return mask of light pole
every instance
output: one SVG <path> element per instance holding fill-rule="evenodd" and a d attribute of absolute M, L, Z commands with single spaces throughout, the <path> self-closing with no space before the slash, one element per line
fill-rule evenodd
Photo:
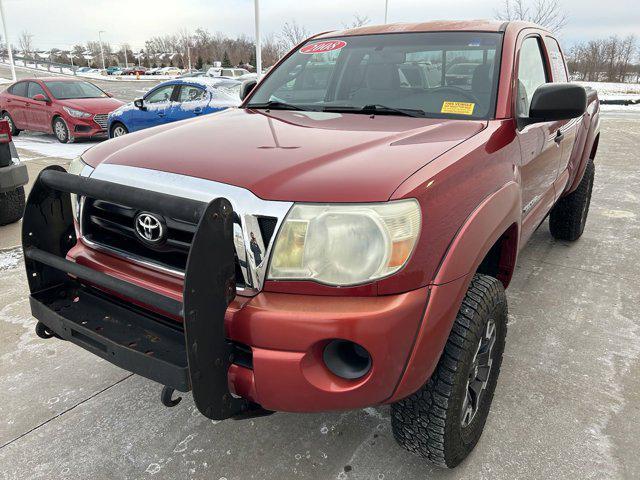
<path fill-rule="evenodd" d="M 127 50 L 127 46 L 126 43 L 123 47 L 124 51 L 125 67 L 126 68 L 128 68 L 128 61 Z"/>
<path fill-rule="evenodd" d="M 256 47 L 256 69 L 257 79 L 259 80 L 261 76 L 262 69 L 261 46 L 260 28 L 259 7 L 259 0 L 255 0 L 255 7 L 254 5 L 255 13 L 255 25 Z"/>
<path fill-rule="evenodd" d="M 10 43 L 6 24 L 4 7 L 3 6 L 2 0 L 0 0 L 0 15 L 2 18 L 3 29 L 7 47 L 8 52 L 8 56 L 11 69 L 12 77 L 12 81 L 16 81 L 17 77 L 16 76 L 15 66 L 13 60 L 13 56 L 11 43 Z"/>
<path fill-rule="evenodd" d="M 385 9 L 384 22 L 385 24 L 388 23 L 388 10 L 389 0 L 385 0 Z"/>
<path fill-rule="evenodd" d="M 102 62 L 103 70 L 106 69 L 105 61 L 104 56 L 103 46 L 102 41 L 102 36 L 101 38 L 102 33 L 107 33 L 104 31 L 99 31 L 99 40 L 101 56 Z"/>
<path fill-rule="evenodd" d="M 187 48 L 188 64 L 188 71 L 191 72 L 192 68 L 190 52 L 190 46 L 191 45 L 187 44 Z"/>

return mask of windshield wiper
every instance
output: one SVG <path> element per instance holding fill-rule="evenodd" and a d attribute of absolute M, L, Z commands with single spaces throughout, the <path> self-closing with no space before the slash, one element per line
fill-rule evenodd
<path fill-rule="evenodd" d="M 285 110 L 312 110 L 305 107 L 300 106 L 279 101 L 272 100 L 267 102 L 262 103 L 248 104 L 245 108 L 258 109 L 262 109 Z"/>
<path fill-rule="evenodd" d="M 346 106 L 330 106 L 323 108 L 323 111 L 328 112 L 344 112 L 370 114 L 395 114 L 412 117 L 426 117 L 426 112 L 419 109 L 412 109 L 396 108 L 378 104 L 370 104 L 362 107 Z"/>

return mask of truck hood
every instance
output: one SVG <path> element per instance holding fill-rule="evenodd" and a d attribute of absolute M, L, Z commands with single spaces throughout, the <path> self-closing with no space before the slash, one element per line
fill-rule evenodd
<path fill-rule="evenodd" d="M 85 161 L 96 168 L 100 163 L 122 165 L 163 171 L 220 182 L 246 188 L 262 199 L 272 200 L 318 202 L 359 202 L 386 201 L 403 181 L 423 166 L 486 127 L 486 121 L 428 119 L 383 115 L 370 115 L 291 111 L 264 111 L 234 109 L 215 114 L 144 130 L 105 142 L 87 151 L 83 156 Z"/>

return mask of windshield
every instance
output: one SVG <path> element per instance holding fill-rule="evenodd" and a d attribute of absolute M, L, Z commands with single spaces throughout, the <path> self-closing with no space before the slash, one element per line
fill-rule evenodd
<path fill-rule="evenodd" d="M 106 93 L 91 83 L 83 81 L 44 81 L 45 84 L 53 96 L 54 97 L 61 100 L 68 99 L 101 98 L 109 97 Z"/>
<path fill-rule="evenodd" d="M 259 85 L 246 108 L 269 108 L 395 114 L 406 114 L 436 118 L 490 118 L 494 114 L 502 37 L 501 33 L 455 32 L 403 33 L 341 37 L 310 41 L 289 57 Z"/>

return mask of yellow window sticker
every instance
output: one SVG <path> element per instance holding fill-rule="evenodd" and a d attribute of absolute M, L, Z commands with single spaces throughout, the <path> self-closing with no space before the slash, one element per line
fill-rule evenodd
<path fill-rule="evenodd" d="M 455 114 L 464 115 L 472 115 L 476 103 L 462 102 L 444 101 L 441 109 L 441 113 Z"/>

